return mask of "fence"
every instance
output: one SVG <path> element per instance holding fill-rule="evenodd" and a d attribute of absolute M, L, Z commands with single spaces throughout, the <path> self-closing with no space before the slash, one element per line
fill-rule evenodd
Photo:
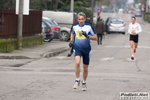
<path fill-rule="evenodd" d="M 18 15 L 15 14 L 15 10 L 5 9 L 0 9 L 0 38 L 6 39 L 11 38 L 17 38 L 17 31 L 18 19 Z M 22 35 L 23 37 L 26 36 L 30 36 L 36 34 L 41 33 L 42 28 L 41 30 L 42 16 L 42 11 L 35 11 L 31 10 L 30 12 L 29 10 L 29 15 L 23 15 L 23 31 Z"/>
<path fill-rule="evenodd" d="M 144 20 L 150 22 L 150 13 L 146 13 L 148 12 L 144 13 Z"/>

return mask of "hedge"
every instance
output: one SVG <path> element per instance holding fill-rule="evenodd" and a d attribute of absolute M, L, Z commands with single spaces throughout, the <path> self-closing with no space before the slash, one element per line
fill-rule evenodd
<path fill-rule="evenodd" d="M 144 17 L 143 17 L 145 21 L 146 21 L 150 22 L 150 13 L 145 12 L 144 15 Z"/>
<path fill-rule="evenodd" d="M 40 45 L 43 44 L 43 36 L 39 35 L 35 35 L 37 36 L 25 37 L 23 37 L 22 42 L 22 48 L 28 47 L 36 45 Z M 10 52 L 17 49 L 17 39 L 9 39 L 7 40 L 3 41 L 5 40 L 0 41 L 0 52 L 3 53 Z"/>

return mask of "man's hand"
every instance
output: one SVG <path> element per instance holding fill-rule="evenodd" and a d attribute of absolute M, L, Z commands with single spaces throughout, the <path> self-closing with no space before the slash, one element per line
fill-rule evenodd
<path fill-rule="evenodd" d="M 129 35 L 129 33 L 126 34 Z"/>
<path fill-rule="evenodd" d="M 88 36 L 85 31 L 82 31 L 82 33 L 85 37 L 89 37 Z"/>
<path fill-rule="evenodd" d="M 69 46 L 69 47 L 73 47 L 74 45 L 73 41 L 70 41 Z"/>

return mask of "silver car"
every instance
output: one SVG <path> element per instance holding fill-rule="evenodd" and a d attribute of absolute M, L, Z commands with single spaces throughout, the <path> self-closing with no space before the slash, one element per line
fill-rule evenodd
<path fill-rule="evenodd" d="M 142 14 L 140 10 L 136 10 L 134 13 L 135 17 L 142 17 Z"/>
<path fill-rule="evenodd" d="M 113 18 L 106 24 L 108 25 L 108 29 L 107 32 L 110 33 L 120 33 L 125 34 L 125 31 L 126 25 L 122 19 L 114 18 Z"/>

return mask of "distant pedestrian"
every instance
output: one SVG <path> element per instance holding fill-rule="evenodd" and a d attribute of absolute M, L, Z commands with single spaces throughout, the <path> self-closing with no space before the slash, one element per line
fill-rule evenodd
<path fill-rule="evenodd" d="M 101 12 L 100 8 L 98 6 L 97 13 L 97 17 L 99 17 Z"/>
<path fill-rule="evenodd" d="M 88 23 L 92 25 L 90 18 L 91 17 L 87 17 L 85 23 Z"/>
<path fill-rule="evenodd" d="M 131 21 L 133 22 L 129 24 L 127 36 L 128 35 L 130 34 L 130 40 L 129 38 L 130 42 L 130 47 L 131 55 L 131 59 L 134 60 L 134 54 L 136 51 L 138 44 L 138 39 L 139 35 L 138 35 L 141 31 L 142 33 L 142 29 L 139 23 L 136 23 L 136 18 L 134 17 L 132 17 Z M 135 44 L 135 45 L 134 46 L 134 44 Z"/>
<path fill-rule="evenodd" d="M 100 19 L 100 15 L 97 19 L 97 23 Z"/>
<path fill-rule="evenodd" d="M 102 38 L 104 34 L 105 30 L 105 26 L 101 18 L 100 18 L 96 24 L 95 31 L 96 29 L 97 33 L 98 41 L 97 40 L 98 45 L 101 44 L 102 46 Z"/>

